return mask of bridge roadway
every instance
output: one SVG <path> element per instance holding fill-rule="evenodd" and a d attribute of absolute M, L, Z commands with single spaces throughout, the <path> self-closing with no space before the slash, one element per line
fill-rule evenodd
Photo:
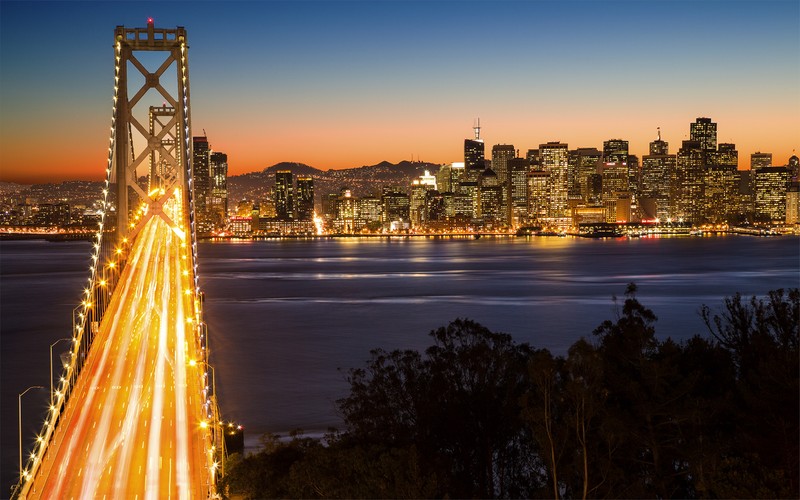
<path fill-rule="evenodd" d="M 195 312 L 190 246 L 159 217 L 154 216 L 145 225 L 132 246 L 127 265 L 102 321 L 82 372 L 71 395 L 27 498 L 116 498 L 137 499 L 200 498 L 209 496 L 209 433 L 204 422 L 203 364 L 198 362 L 200 346 L 190 322 Z"/>

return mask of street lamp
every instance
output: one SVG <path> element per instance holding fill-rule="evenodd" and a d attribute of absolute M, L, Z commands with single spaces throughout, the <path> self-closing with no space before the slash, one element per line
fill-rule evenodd
<path fill-rule="evenodd" d="M 29 387 L 21 393 L 18 394 L 18 405 L 19 427 L 19 466 L 20 478 L 24 477 L 23 476 L 22 453 L 22 412 L 21 408 L 22 400 L 22 396 L 32 389 L 44 389 L 44 386 L 33 386 Z"/>
<path fill-rule="evenodd" d="M 68 341 L 73 340 L 70 338 L 61 338 L 56 341 L 50 345 L 50 402 L 51 408 L 54 404 L 53 397 L 54 392 L 53 389 L 53 350 L 54 346 L 63 341 Z"/>

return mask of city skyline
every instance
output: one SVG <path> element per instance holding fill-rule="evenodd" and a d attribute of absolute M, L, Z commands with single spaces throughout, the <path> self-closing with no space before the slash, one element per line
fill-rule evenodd
<path fill-rule="evenodd" d="M 737 144 L 740 169 L 748 167 L 751 153 L 772 152 L 775 165 L 783 165 L 797 148 L 800 74 L 797 64 L 800 8 L 796 2 L 621 2 L 443 2 L 421 3 L 391 2 L 183 2 L 158 5 L 144 3 L 4 2 L 0 7 L 0 181 L 24 182 L 72 179 L 99 179 L 103 174 L 113 86 L 113 54 L 111 46 L 114 25 L 141 27 L 151 15 L 157 27 L 185 26 L 192 58 L 192 135 L 207 135 L 213 149 L 227 153 L 230 176 L 258 170 L 282 161 L 302 162 L 324 170 L 355 167 L 412 158 L 440 164 L 463 160 L 463 140 L 472 136 L 472 125 L 479 116 L 488 151 L 493 144 L 513 144 L 521 153 L 551 140 L 567 143 L 571 149 L 602 146 L 603 141 L 618 138 L 629 141 L 631 153 L 643 157 L 658 132 L 674 151 L 690 135 L 685 123 L 704 116 L 719 124 L 719 142 Z"/>

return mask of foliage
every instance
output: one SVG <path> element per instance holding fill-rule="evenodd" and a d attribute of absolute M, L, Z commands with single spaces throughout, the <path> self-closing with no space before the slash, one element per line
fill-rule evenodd
<path fill-rule="evenodd" d="M 798 497 L 798 393 L 798 338 L 800 291 L 772 291 L 764 298 L 743 299 L 739 294 L 725 300 L 722 313 L 703 306 L 702 315 L 712 338 L 694 337 L 683 343 L 655 338 L 656 315 L 636 299 L 636 287 L 630 284 L 613 320 L 602 322 L 594 332 L 594 341 L 579 339 L 563 357 L 516 342 L 508 335 L 494 332 L 470 320 L 459 319 L 430 333 L 432 344 L 425 352 L 373 350 L 366 367 L 349 370 L 350 395 L 338 402 L 347 429 L 319 441 L 296 435 L 286 442 L 267 435 L 262 452 L 230 462 L 224 484 L 229 491 L 250 498 L 301 497 L 307 498 L 556 497 L 572 498 L 681 497 L 754 498 Z"/>

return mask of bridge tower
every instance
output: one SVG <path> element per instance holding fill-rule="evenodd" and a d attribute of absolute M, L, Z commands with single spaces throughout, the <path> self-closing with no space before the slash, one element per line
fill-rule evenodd
<path fill-rule="evenodd" d="M 162 331 L 179 332 L 170 337 L 176 345 L 185 346 L 171 350 L 178 360 L 186 348 L 194 354 L 188 365 L 176 370 L 172 361 L 173 373 L 187 374 L 183 384 L 176 382 L 172 387 L 195 387 L 193 398 L 185 399 L 185 392 L 173 397 L 187 401 L 203 421 L 193 442 L 203 441 L 192 449 L 209 448 L 195 466 L 201 476 L 206 474 L 209 495 L 215 494 L 217 469 L 225 458 L 224 441 L 218 427 L 219 417 L 213 380 L 213 368 L 208 364 L 207 329 L 202 317 L 202 295 L 199 288 L 194 207 L 188 61 L 188 49 L 185 28 L 157 29 L 149 18 L 146 28 L 116 27 L 114 35 L 115 68 L 113 106 L 101 216 L 92 251 L 89 277 L 79 306 L 74 309 L 70 357 L 54 390 L 46 419 L 12 494 L 12 498 L 37 498 L 43 493 L 35 487 L 53 471 L 56 455 L 62 451 L 57 433 L 63 436 L 80 414 L 82 398 L 91 391 L 80 389 L 84 367 L 104 344 L 93 345 L 94 337 L 148 339 L 147 335 L 131 335 L 128 329 L 114 329 L 123 301 L 114 299 L 125 294 L 126 286 L 144 265 L 127 267 L 129 254 L 150 244 L 142 229 L 154 218 L 161 218 L 167 227 L 157 220 L 147 227 L 160 227 L 161 235 L 180 242 L 180 249 L 153 253 L 163 260 L 156 267 L 177 280 L 177 268 L 182 269 L 179 287 L 185 299 L 172 298 L 176 314 L 153 314 L 145 316 L 164 318 Z M 184 435 L 178 438 L 184 446 L 190 440 Z M 159 285 L 160 289 L 174 287 L 171 283 Z M 181 417 L 184 424 L 191 419 Z M 103 321 L 107 309 L 110 315 Z"/>

